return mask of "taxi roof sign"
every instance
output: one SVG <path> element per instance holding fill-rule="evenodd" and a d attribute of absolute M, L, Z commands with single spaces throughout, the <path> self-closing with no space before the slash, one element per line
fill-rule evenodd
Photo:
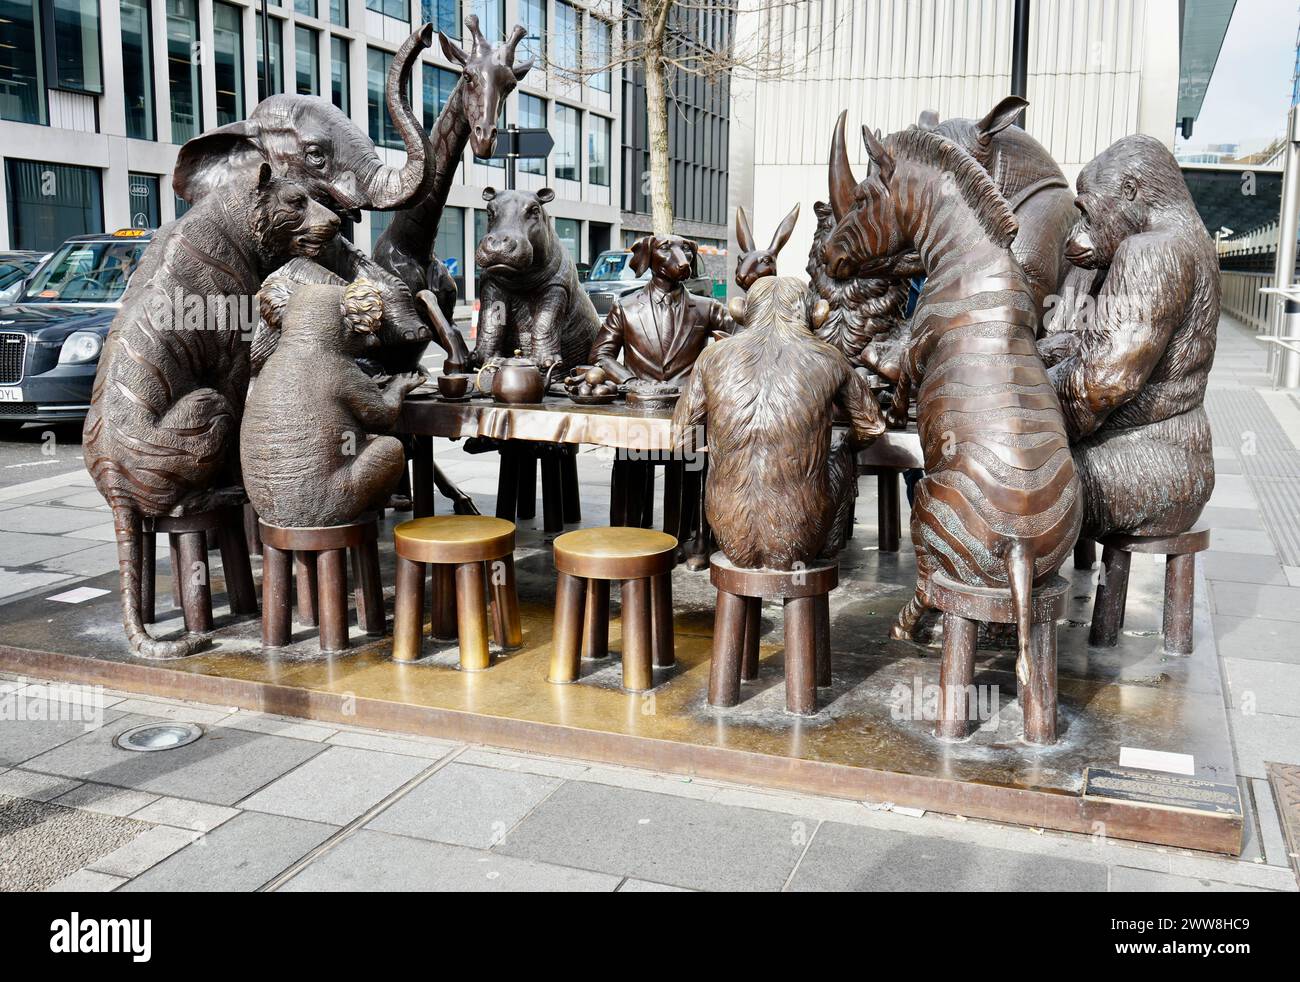
<path fill-rule="evenodd" d="M 113 237 L 120 238 L 136 238 L 146 235 L 148 230 L 136 228 L 121 228 L 112 233 Z"/>

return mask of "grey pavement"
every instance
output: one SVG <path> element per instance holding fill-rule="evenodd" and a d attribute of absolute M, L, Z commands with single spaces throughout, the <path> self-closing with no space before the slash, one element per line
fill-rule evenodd
<path fill-rule="evenodd" d="M 0 890 L 572 890 L 637 892 L 685 890 L 882 890 L 1296 891 L 1264 763 L 1300 763 L 1300 546 L 1287 534 L 1275 481 L 1286 480 L 1291 509 L 1300 509 L 1300 467 L 1282 467 L 1300 458 L 1300 399 L 1264 388 L 1262 348 L 1244 328 L 1224 319 L 1209 401 L 1219 479 L 1204 520 L 1214 529 L 1213 547 L 1199 562 L 1218 648 L 1247 822 L 1245 851 L 1241 859 L 895 809 L 890 803 L 821 798 L 263 714 L 86 687 L 48 687 L 39 679 L 0 675 L 0 707 L 24 706 L 25 713 L 0 712 Z M 31 595 L 49 596 L 116 567 L 111 522 L 83 467 L 74 434 L 59 433 L 51 453 L 42 453 L 40 437 L 25 430 L 18 442 L 0 443 L 0 622 L 7 602 Z M 129 726 L 155 719 L 200 722 L 206 735 L 190 747 L 154 755 L 116 749 L 111 738 Z M 444 442 L 436 448 L 439 463 L 465 490 L 490 497 L 495 491 L 495 461 Z M 600 516 L 608 463 L 598 451 L 580 454 L 580 475 L 592 478 L 583 513 Z"/>

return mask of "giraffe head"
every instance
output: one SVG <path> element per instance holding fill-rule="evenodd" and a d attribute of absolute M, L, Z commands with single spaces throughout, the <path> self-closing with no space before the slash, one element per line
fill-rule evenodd
<path fill-rule="evenodd" d="M 440 31 L 439 40 L 444 54 L 451 61 L 463 67 L 461 84 L 464 110 L 469 127 L 469 141 L 474 154 L 481 158 L 489 158 L 494 152 L 498 129 L 497 124 L 506 98 L 533 66 L 533 59 L 514 64 L 516 48 L 527 32 L 517 24 L 502 44 L 494 46 L 482 35 L 477 16 L 470 14 L 464 21 L 470 36 L 469 51 L 464 50 Z"/>

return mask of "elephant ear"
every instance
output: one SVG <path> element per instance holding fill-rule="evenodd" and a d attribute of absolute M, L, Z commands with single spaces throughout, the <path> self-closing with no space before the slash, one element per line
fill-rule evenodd
<path fill-rule="evenodd" d="M 233 174 L 240 173 L 267 159 L 260 145 L 260 127 L 253 120 L 244 120 L 213 129 L 190 140 L 179 151 L 173 177 L 173 186 L 176 194 L 191 205 L 196 203 L 211 190 L 228 181 Z"/>

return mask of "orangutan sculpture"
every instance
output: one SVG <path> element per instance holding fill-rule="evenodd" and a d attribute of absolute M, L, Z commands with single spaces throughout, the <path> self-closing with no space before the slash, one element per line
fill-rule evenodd
<path fill-rule="evenodd" d="M 1053 366 L 1049 372 L 1060 399 L 1084 491 L 1083 536 L 1094 540 L 1110 534 L 1169 535 L 1191 529 L 1213 491 L 1215 480 L 1211 433 L 1203 402 L 1214 354 L 1220 307 L 1220 280 L 1216 250 L 1195 207 L 1175 158 L 1161 142 L 1149 136 L 1130 136 L 1120 140 L 1085 167 L 1078 181 L 1078 206 L 1083 215 L 1068 240 L 1067 255 L 1072 264 L 1096 273 L 1096 282 L 1069 316 L 1056 319 L 1059 333 L 1045 337 L 1040 347 Z"/>
<path fill-rule="evenodd" d="M 348 524 L 362 514 L 384 506 L 406 467 L 401 441 L 385 434 L 395 426 L 405 396 L 424 380 L 416 373 L 394 376 L 381 385 L 359 368 L 356 359 L 365 349 L 379 345 L 378 332 L 383 317 L 380 291 L 364 279 L 342 286 L 299 285 L 272 276 L 260 291 L 262 317 L 278 331 L 279 341 L 248 397 L 240 440 L 244 481 L 250 501 L 262 521 L 281 527 L 318 527 Z"/>
<path fill-rule="evenodd" d="M 733 303 L 733 312 L 742 315 L 744 330 L 703 350 L 673 418 L 675 438 L 679 450 L 692 450 L 706 425 L 709 462 L 704 510 L 722 551 L 736 567 L 790 571 L 839 552 L 856 488 L 856 454 L 886 431 L 880 411 L 868 388 L 837 349 L 812 335 L 829 312 L 824 301 L 814 303 L 810 321 L 808 291 L 802 280 L 766 275 L 754 281 L 745 300 Z M 849 420 L 849 434 L 832 448 L 832 426 L 837 406 Z"/>
<path fill-rule="evenodd" d="M 1030 665 L 1031 589 L 1052 579 L 1077 539 L 1082 514 L 1079 487 L 1060 406 L 1034 345 L 1037 319 L 1033 294 L 1010 246 L 1018 231 L 1016 219 L 986 171 L 965 150 L 936 133 L 912 128 L 883 142 L 864 127 L 867 150 L 877 168 L 855 193 L 858 204 L 833 231 L 826 246 L 828 265 L 871 273 L 910 248 L 919 251 L 928 278 L 915 311 L 889 422 L 904 425 L 910 394 L 915 391 L 926 473 L 917 486 L 911 526 L 918 567 L 917 593 L 900 614 L 892 635 L 909 638 L 928 607 L 928 579 L 938 569 L 961 584 L 1009 588 L 1015 609 L 1022 668 Z"/>
<path fill-rule="evenodd" d="M 144 657 L 169 658 L 191 655 L 204 641 L 198 636 L 160 642 L 149 637 L 141 620 L 141 517 L 192 514 L 243 500 L 238 478 L 237 441 L 249 378 L 249 345 L 244 336 L 254 325 L 243 322 L 265 277 L 292 255 L 315 256 L 338 233 L 339 217 L 310 197 L 302 186 L 276 176 L 265 162 L 241 180 L 221 185 L 181 218 L 158 231 L 131 280 L 100 359 L 82 441 L 87 467 L 113 512 L 119 557 L 124 625 L 134 651 Z"/>

